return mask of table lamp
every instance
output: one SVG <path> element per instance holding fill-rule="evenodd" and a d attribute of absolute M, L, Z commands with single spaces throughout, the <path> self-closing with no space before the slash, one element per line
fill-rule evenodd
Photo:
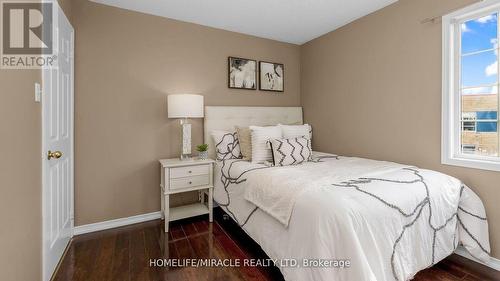
<path fill-rule="evenodd" d="M 202 95 L 184 94 L 173 94 L 168 96 L 168 118 L 180 118 L 182 142 L 181 147 L 181 153 L 180 160 L 187 160 L 191 158 L 191 124 L 188 122 L 188 118 L 204 118 L 204 98 Z"/>

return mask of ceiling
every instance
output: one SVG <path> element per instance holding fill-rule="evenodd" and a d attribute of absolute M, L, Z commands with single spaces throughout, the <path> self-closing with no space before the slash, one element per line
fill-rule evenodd
<path fill-rule="evenodd" d="M 398 0 L 139 0 L 91 0 L 95 2 L 131 10 L 222 29 L 295 44 L 302 44 L 338 28 L 366 15 L 397 1 Z"/>

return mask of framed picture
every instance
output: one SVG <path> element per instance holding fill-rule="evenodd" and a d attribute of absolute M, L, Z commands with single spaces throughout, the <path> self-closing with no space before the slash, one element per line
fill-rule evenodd
<path fill-rule="evenodd" d="M 284 66 L 283 64 L 260 61 L 259 64 L 259 69 L 260 73 L 259 78 L 259 89 L 264 91 L 268 91 L 283 92 L 284 90 Z"/>
<path fill-rule="evenodd" d="M 257 64 L 256 60 L 244 59 L 246 58 L 228 57 L 228 88 L 240 89 L 255 90 L 257 89 L 256 69 Z"/>

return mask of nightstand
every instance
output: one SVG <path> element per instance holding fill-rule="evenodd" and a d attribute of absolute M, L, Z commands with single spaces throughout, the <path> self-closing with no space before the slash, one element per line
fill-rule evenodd
<path fill-rule="evenodd" d="M 165 222 L 165 232 L 168 232 L 169 222 L 181 219 L 205 214 L 209 214 L 209 221 L 213 222 L 213 170 L 214 160 L 208 159 L 203 160 L 197 159 L 182 160 L 175 158 L 173 159 L 165 159 L 159 160 L 161 167 L 161 204 L 162 218 Z M 192 204 L 170 208 L 170 195 L 184 192 L 195 191 L 199 190 L 199 202 Z M 205 194 L 209 198 L 205 204 Z"/>

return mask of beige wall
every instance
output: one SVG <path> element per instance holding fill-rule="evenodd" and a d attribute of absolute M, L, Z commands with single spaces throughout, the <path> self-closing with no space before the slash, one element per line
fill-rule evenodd
<path fill-rule="evenodd" d="M 301 98 L 306 121 L 313 125 L 315 134 L 313 142 L 314 149 L 318 150 L 411 164 L 444 172 L 457 177 L 462 180 L 477 192 L 485 204 L 490 223 L 491 242 L 494 256 L 500 258 L 500 208 L 497 201 L 500 196 L 500 173 L 440 165 L 441 109 L 441 22 L 420 24 L 425 18 L 441 15 L 473 1 L 462 0 L 401 0 L 399 2 L 303 45 L 301 49 Z"/>
<path fill-rule="evenodd" d="M 0 280 L 38 280 L 41 275 L 41 134 L 41 105 L 34 102 L 34 82 L 40 82 L 40 70 L 6 70 L 0 69 L 0 90 L 2 101 L 0 105 L 0 144 L 2 159 L 0 163 L 0 249 Z"/>
<path fill-rule="evenodd" d="M 75 88 L 76 113 L 75 200 L 76 225 L 80 225 L 157 211 L 160 210 L 159 165 L 156 159 L 179 156 L 180 139 L 178 121 L 167 119 L 166 102 L 167 94 L 184 93 L 199 93 L 204 95 L 206 105 L 247 105 L 292 106 L 300 105 L 300 46 L 292 45 L 143 14 L 80 0 L 75 3 L 72 10 L 76 29 Z M 265 92 L 227 89 L 227 59 L 228 55 L 284 63 L 286 76 L 285 92 L 280 94 Z M 202 140 L 202 120 L 194 120 L 193 131 L 193 144 L 200 144 Z"/>

